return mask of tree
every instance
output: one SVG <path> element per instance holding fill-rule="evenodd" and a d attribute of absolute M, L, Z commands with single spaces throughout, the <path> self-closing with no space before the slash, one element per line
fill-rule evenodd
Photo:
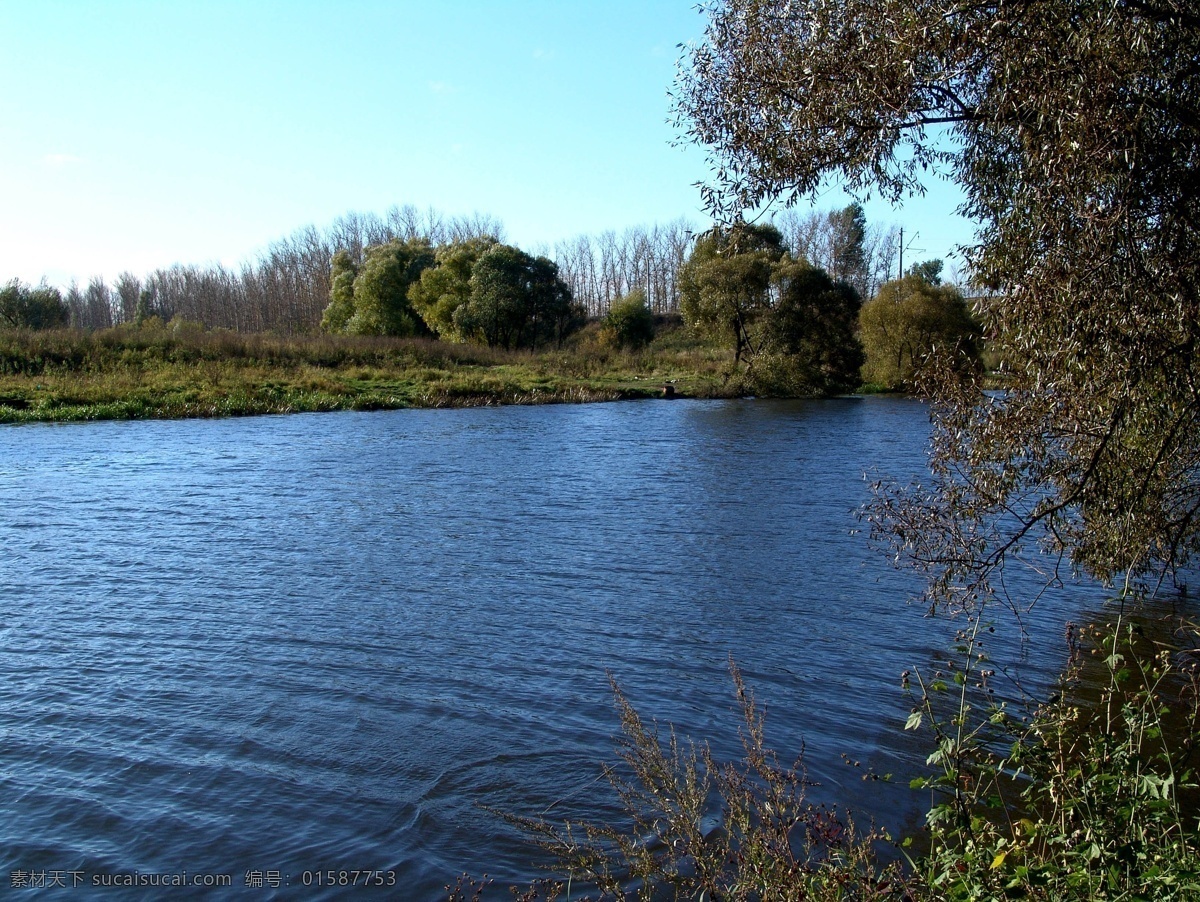
<path fill-rule="evenodd" d="M 481 254 L 472 268 L 469 301 L 456 309 L 453 316 L 454 326 L 460 336 L 509 349 L 520 347 L 536 348 L 540 344 L 552 342 L 557 344 L 584 321 L 582 310 L 574 303 L 569 289 L 558 277 L 557 266 L 545 257 L 534 257 L 510 245 L 496 244 Z"/>
<path fill-rule="evenodd" d="M 752 225 L 740 221 L 727 229 L 716 228 L 699 239 L 679 275 L 682 314 L 691 327 L 734 345 L 734 366 L 746 361 L 749 387 L 760 393 L 792 396 L 825 395 L 847 391 L 856 386 L 863 353 L 853 330 L 860 301 L 854 287 L 787 253 L 781 233 L 772 225 Z"/>
<path fill-rule="evenodd" d="M 863 350 L 855 331 L 861 302 L 857 291 L 845 281 L 834 281 L 828 273 L 803 261 L 789 261 L 777 266 L 773 276 L 779 298 L 763 325 L 761 343 L 762 362 L 755 377 L 761 389 L 769 389 L 772 394 L 798 396 L 839 394 L 854 390 L 860 383 L 859 372 L 864 360 Z"/>
<path fill-rule="evenodd" d="M 512 347 L 518 340 L 523 323 L 526 304 L 527 274 L 530 263 L 529 257 L 518 249 L 507 245 L 498 245 L 483 255 L 473 268 L 468 302 L 457 309 L 454 316 L 455 328 L 465 337 L 480 340 L 490 346 Z"/>
<path fill-rule="evenodd" d="M 938 285 L 942 284 L 942 279 L 941 275 L 943 268 L 943 261 L 939 259 L 933 259 L 914 264 L 908 269 L 906 275 L 914 275 L 932 285 Z"/>
<path fill-rule="evenodd" d="M 735 353 L 735 366 L 755 353 L 752 326 L 771 305 L 770 290 L 774 268 L 786 255 L 781 234 L 774 226 L 739 223 L 730 229 L 714 229 L 699 239 L 679 273 L 681 311 L 686 322 L 697 330 L 721 340 L 732 341 Z"/>
<path fill-rule="evenodd" d="M 615 300 L 638 288 L 646 293 L 648 306 L 654 314 L 678 310 L 677 274 L 695 231 L 686 220 L 678 219 L 668 224 L 629 228 L 620 234 L 605 232 L 594 238 L 584 235 L 555 244 L 553 253 L 562 277 L 572 290 L 573 297 L 593 315 L 603 315 Z"/>
<path fill-rule="evenodd" d="M 625 296 L 613 302 L 603 321 L 602 334 L 613 345 L 619 348 L 637 350 L 646 346 L 654 339 L 655 331 L 654 317 L 647 304 L 646 295 L 642 289 L 634 289 Z"/>
<path fill-rule="evenodd" d="M 86 314 L 84 297 L 74 278 L 68 286 L 63 299 L 68 311 L 68 324 L 71 328 L 78 329 L 86 328 L 85 318 Z"/>
<path fill-rule="evenodd" d="M 345 332 L 350 321 L 355 314 L 354 291 L 354 282 L 359 270 L 348 250 L 339 249 L 333 256 L 331 262 L 331 282 L 329 303 L 322 316 L 321 325 L 327 332 Z"/>
<path fill-rule="evenodd" d="M 141 281 L 130 272 L 125 271 L 117 276 L 115 291 L 119 299 L 120 310 L 118 320 L 123 323 L 131 323 L 136 319 L 141 289 Z"/>
<path fill-rule="evenodd" d="M 832 279 L 828 273 L 788 254 L 781 233 L 772 225 L 751 225 L 740 221 L 728 229 L 715 229 L 700 238 L 679 273 L 682 316 L 693 328 L 734 345 L 734 366 L 745 360 L 751 388 L 759 393 L 793 396 L 822 395 L 848 391 L 857 385 L 862 356 L 854 330 L 860 299 L 850 284 Z"/>
<path fill-rule="evenodd" d="M 347 331 L 358 334 L 410 336 L 426 332 L 423 322 L 411 309 L 408 300 L 408 291 L 423 271 L 435 262 L 432 249 L 427 240 L 416 238 L 405 241 L 396 240 L 369 248 L 354 280 L 355 313 L 347 324 Z"/>
<path fill-rule="evenodd" d="M 832 266 L 827 270 L 832 278 L 857 286 L 864 286 L 867 280 L 868 261 L 866 249 L 866 223 L 865 212 L 861 204 L 854 203 L 842 209 L 828 214 L 832 248 Z"/>
<path fill-rule="evenodd" d="M 988 338 L 1008 365 L 1004 397 L 984 394 L 975 380 L 939 379 L 932 484 L 916 492 L 884 492 L 876 525 L 933 576 L 931 596 L 965 605 L 990 596 L 993 572 L 1034 538 L 1100 577 L 1159 578 L 1200 551 L 1200 259 L 1200 17 L 1192 0 L 1064 0 L 1054 3 L 934 0 L 723 0 L 711 6 L 705 42 L 692 50 L 675 88 L 675 110 L 690 137 L 709 148 L 718 172 L 704 199 L 726 221 L 769 200 L 798 201 L 834 176 L 859 195 L 875 190 L 891 200 L 917 190 L 930 169 L 956 182 L 966 194 L 964 210 L 978 225 L 968 254 L 976 282 L 988 292 L 977 304 Z"/>
<path fill-rule="evenodd" d="M 140 290 L 138 297 L 133 320 L 135 326 L 140 327 L 154 314 L 155 299 L 155 291 L 151 284 Z"/>
<path fill-rule="evenodd" d="M 88 285 L 81 295 L 82 305 L 78 313 L 80 324 L 87 329 L 98 329 L 111 328 L 114 323 L 114 312 L 119 312 L 119 299 L 114 291 L 109 288 L 102 278 L 96 276 L 90 280 Z"/>
<path fill-rule="evenodd" d="M 455 312 L 470 300 L 472 271 L 475 264 L 486 251 L 498 243 L 493 236 L 479 236 L 444 244 L 437 249 L 435 255 L 436 265 L 423 271 L 419 279 L 409 288 L 409 300 L 412 307 L 432 332 L 444 340 L 465 341 L 465 336 L 460 335 L 454 321 Z"/>
<path fill-rule="evenodd" d="M 0 291 L 0 322 L 12 327 L 38 330 L 67 326 L 69 317 L 69 310 L 58 290 L 43 284 L 34 289 L 14 278 Z"/>
<path fill-rule="evenodd" d="M 961 293 L 955 287 L 935 284 L 915 271 L 903 278 L 886 283 L 875 298 L 863 305 L 859 318 L 860 336 L 866 356 L 862 374 L 863 380 L 892 390 L 913 389 L 918 386 L 918 373 L 929 363 L 943 364 L 950 362 L 960 371 L 969 371 L 979 363 L 979 330 Z"/>
<path fill-rule="evenodd" d="M 335 253 L 331 266 L 330 303 L 321 319 L 325 328 L 349 334 L 410 336 L 428 333 L 424 321 L 409 307 L 408 290 L 435 261 L 433 249 L 427 240 L 422 238 L 410 238 L 406 240 L 395 239 L 368 248 L 360 265 L 355 265 L 348 251 Z"/>
<path fill-rule="evenodd" d="M 894 265 L 898 246 L 896 225 L 868 224 L 861 205 L 856 203 L 840 209 L 812 210 L 802 213 L 793 208 L 776 212 L 771 220 L 784 236 L 786 245 L 792 254 L 829 273 L 836 279 L 848 282 L 858 293 L 860 298 L 872 297 L 883 282 L 888 280 Z"/>
<path fill-rule="evenodd" d="M 559 348 L 567 336 L 581 327 L 586 320 L 585 311 L 574 301 L 571 291 L 564 281 L 559 278 L 557 265 L 547 257 L 537 256 L 529 268 L 528 288 L 529 296 L 527 311 L 528 333 L 522 330 L 522 334 L 528 334 L 528 346 L 536 349 L 541 343 L 552 344 Z"/>

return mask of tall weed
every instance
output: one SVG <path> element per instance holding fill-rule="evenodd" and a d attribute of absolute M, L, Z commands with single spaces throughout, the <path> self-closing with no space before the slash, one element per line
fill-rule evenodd
<path fill-rule="evenodd" d="M 625 823 L 568 823 L 558 826 L 539 819 L 503 814 L 554 859 L 559 878 L 530 889 L 525 898 L 537 898 L 538 888 L 549 899 L 578 887 L 598 891 L 598 899 L 813 900 L 881 900 L 906 898 L 906 887 L 897 864 L 885 863 L 873 853 L 875 844 L 888 838 L 874 829 L 861 833 L 847 815 L 808 801 L 802 760 L 785 767 L 765 744 L 763 715 L 735 666 L 730 667 L 741 713 L 742 760 L 717 764 L 707 746 L 683 741 L 671 730 L 664 741 L 655 725 L 645 723 L 614 681 L 613 685 L 622 731 L 617 765 L 604 771 L 620 800 Z"/>
<path fill-rule="evenodd" d="M 1200 627 L 1184 622 L 1171 644 L 1154 643 L 1123 613 L 1114 620 L 1069 632 L 1071 657 L 1055 697 L 1020 717 L 992 698 L 993 668 L 982 646 L 989 626 L 975 616 L 960 633 L 955 663 L 931 675 L 904 674 L 915 703 L 905 728 L 929 732 L 931 774 L 913 781 L 914 788 L 934 791 L 924 843 L 906 840 L 903 847 L 927 846 L 903 865 L 880 853 L 889 839 L 881 830 L 857 831 L 849 814 L 807 802 L 803 763 L 783 767 L 764 741 L 763 716 L 735 666 L 730 665 L 741 710 L 742 761 L 718 765 L 707 746 L 683 741 L 644 722 L 616 684 L 612 684 L 623 731 L 616 765 L 604 770 L 621 801 L 623 823 L 568 822 L 562 825 L 510 814 L 502 814 L 552 857 L 558 877 L 531 886 L 518 898 L 537 899 L 594 890 L 600 899 L 811 900 L 1200 900 L 1200 792 L 1196 780 L 1200 733 Z"/>

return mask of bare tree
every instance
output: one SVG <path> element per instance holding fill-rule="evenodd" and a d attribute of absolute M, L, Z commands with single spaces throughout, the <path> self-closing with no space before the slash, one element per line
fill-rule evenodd
<path fill-rule="evenodd" d="M 128 323 L 134 321 L 136 314 L 138 301 L 142 288 L 141 280 L 127 270 L 117 276 L 115 291 L 117 298 L 117 312 L 114 316 L 114 323 Z"/>
<path fill-rule="evenodd" d="M 606 231 L 597 236 L 580 235 L 557 243 L 551 253 L 574 296 L 593 317 L 607 312 L 612 302 L 636 289 L 644 290 L 651 310 L 657 313 L 678 311 L 677 271 L 688 253 L 695 230 L 685 219 L 679 219 L 664 225 L 630 227 L 621 233 Z"/>

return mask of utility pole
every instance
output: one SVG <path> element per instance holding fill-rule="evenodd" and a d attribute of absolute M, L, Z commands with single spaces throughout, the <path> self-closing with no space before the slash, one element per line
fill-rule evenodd
<path fill-rule="evenodd" d="M 903 278 L 904 274 L 903 263 L 903 257 L 905 249 L 904 234 L 904 229 L 900 226 L 899 235 L 899 266 L 897 278 Z M 909 242 L 911 246 L 919 237 L 919 232 L 913 235 Z M 923 252 L 924 249 L 917 248 L 917 252 Z"/>

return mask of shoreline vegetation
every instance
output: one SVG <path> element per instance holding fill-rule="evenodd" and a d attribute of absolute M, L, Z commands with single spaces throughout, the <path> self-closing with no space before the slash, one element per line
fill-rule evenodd
<path fill-rule="evenodd" d="M 586 328 L 560 349 L 510 350 L 424 338 L 307 334 L 286 336 L 204 329 L 200 324 L 156 319 L 102 330 L 9 330 L 0 332 L 0 424 L 112 420 L 205 418 L 310 412 L 576 403 L 671 397 L 713 399 L 765 394 L 743 371 L 734 371 L 731 350 L 696 336 L 675 316 L 659 316 L 655 340 L 638 351 L 609 347 L 598 336 L 598 324 Z"/>
<path fill-rule="evenodd" d="M 677 396 L 697 398 L 738 397 L 746 393 L 744 380 L 729 375 L 729 353 L 691 338 L 675 318 L 662 318 L 659 339 L 639 352 L 604 348 L 586 332 L 563 350 L 510 351 L 473 344 L 378 336 L 245 334 L 205 329 L 197 323 L 151 321 L 103 330 L 8 331 L 0 334 L 0 423 L 67 422 L 95 420 L 200 418 L 305 412 L 589 402 L 661 397 L 669 384 Z"/>
<path fill-rule="evenodd" d="M 869 900 L 876 902 L 964 902 L 1003 900 L 1200 899 L 1200 836 L 1196 829 L 1200 800 L 1195 767 L 1200 739 L 1200 626 L 1168 599 L 1119 599 L 1067 626 L 1064 671 L 1048 698 L 994 695 L 995 666 L 983 648 L 989 622 L 971 615 L 943 672 L 905 672 L 901 682 L 913 705 L 905 730 L 931 730 L 936 746 L 910 788 L 931 795 L 925 826 L 896 836 L 873 823 L 856 823 L 853 811 L 810 801 L 803 753 L 790 765 L 765 740 L 765 711 L 730 660 L 744 754 L 740 760 L 716 761 L 705 743 L 643 719 L 614 679 L 612 685 L 621 727 L 614 763 L 603 769 L 623 812 L 609 821 L 552 821 L 543 816 L 496 813 L 546 855 L 552 876 L 509 891 L 520 900 L 588 899 Z M 492 882 L 464 876 L 447 888 L 449 902 L 482 901 Z M 861 779 L 889 782 L 896 778 L 867 771 Z M 862 764 L 843 754 L 848 768 Z"/>
<path fill-rule="evenodd" d="M 582 402 L 657 397 L 826 397 L 861 390 L 919 390 L 927 362 L 948 358 L 963 372 L 979 369 L 981 335 L 960 287 L 941 283 L 941 260 L 924 261 L 890 281 L 892 246 L 855 203 L 841 210 L 779 217 L 774 223 L 712 228 L 698 235 L 677 225 L 556 249 L 556 261 L 501 242 L 499 225 L 489 220 L 450 223 L 401 207 L 387 220 L 346 217 L 327 233 L 305 232 L 307 241 L 276 246 L 270 259 L 238 273 L 181 266 L 140 278 L 124 272 L 112 288 L 96 277 L 84 290 L 11 280 L 0 289 L 0 423 L 231 416 L 296 412 Z"/>

